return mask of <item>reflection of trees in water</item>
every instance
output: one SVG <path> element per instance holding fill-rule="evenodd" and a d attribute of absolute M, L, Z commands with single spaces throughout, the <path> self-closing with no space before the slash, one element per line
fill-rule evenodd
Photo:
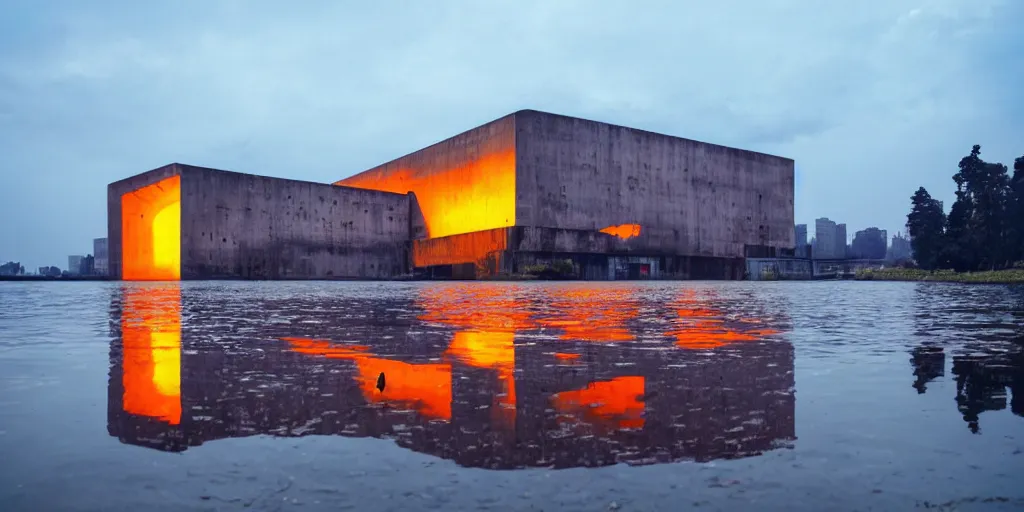
<path fill-rule="evenodd" d="M 921 284 L 916 291 L 918 312 L 915 316 L 918 336 L 931 339 L 911 349 L 911 363 L 915 380 L 913 387 L 924 394 L 927 382 L 944 375 L 946 350 L 952 353 L 951 372 L 956 383 L 956 405 L 971 432 L 980 433 L 980 413 L 1006 409 L 1008 404 L 1013 415 L 1024 416 L 1024 287 L 967 287 L 956 285 Z"/>
<path fill-rule="evenodd" d="M 1014 414 L 1024 416 L 1024 368 L 1020 353 L 1012 354 L 954 357 L 952 371 L 956 378 L 957 388 L 956 402 L 959 409 L 972 432 L 979 432 L 979 416 L 981 412 L 1001 410 L 1007 408 L 1007 387 L 1011 389 L 1012 397 L 1011 409 Z"/>
<path fill-rule="evenodd" d="M 916 377 L 913 387 L 921 394 L 925 393 L 926 389 L 926 384 L 930 381 L 944 375 L 945 363 L 945 354 L 942 348 L 932 345 L 922 345 L 911 350 L 911 363 L 914 369 L 914 376 Z"/>

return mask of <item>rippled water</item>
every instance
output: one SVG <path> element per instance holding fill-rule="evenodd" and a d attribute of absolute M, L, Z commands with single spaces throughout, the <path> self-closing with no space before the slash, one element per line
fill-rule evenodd
<path fill-rule="evenodd" d="M 673 510 L 694 505 L 706 509 L 1018 509 L 1024 502 L 1024 288 L 901 283 L 367 283 L 210 282 L 173 284 L 67 283 L 0 283 L 0 510 L 270 509 L 459 510 Z"/>

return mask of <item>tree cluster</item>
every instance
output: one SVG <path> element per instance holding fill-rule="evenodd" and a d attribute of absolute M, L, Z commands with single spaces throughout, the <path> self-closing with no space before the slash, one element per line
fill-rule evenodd
<path fill-rule="evenodd" d="M 23 275 L 24 273 L 24 267 L 18 262 L 12 262 L 10 261 L 0 266 L 0 275 L 10 276 Z"/>
<path fill-rule="evenodd" d="M 917 266 L 926 269 L 952 269 L 961 272 L 1007 268 L 1024 259 L 1024 156 L 1016 159 L 1012 179 L 1004 164 L 986 162 L 980 158 L 980 145 L 975 145 L 969 155 L 961 159 L 958 172 L 952 177 L 957 186 L 956 199 L 948 214 L 943 211 L 942 204 L 936 200 L 921 186 L 911 198 L 912 210 L 906 219 Z"/>

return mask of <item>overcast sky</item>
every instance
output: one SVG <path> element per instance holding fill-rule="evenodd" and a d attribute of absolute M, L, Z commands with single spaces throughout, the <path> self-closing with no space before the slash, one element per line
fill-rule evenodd
<path fill-rule="evenodd" d="M 67 266 L 67 255 L 92 252 L 92 238 L 106 236 L 106 184 L 172 162 L 330 183 L 521 108 L 534 108 L 785 156 L 796 160 L 796 222 L 812 224 L 821 215 L 848 224 L 849 234 L 872 225 L 894 232 L 904 224 L 911 194 L 921 185 L 951 205 L 957 161 L 977 142 L 985 159 L 1009 164 L 1024 151 L 1024 2 L 1018 0 L 704 1 L 616 2 L 553 0 L 386 2 L 301 2 L 213 1 L 149 2 L 4 0 L 0 20 L 0 261 L 17 260 L 31 270 L 42 265 Z"/>

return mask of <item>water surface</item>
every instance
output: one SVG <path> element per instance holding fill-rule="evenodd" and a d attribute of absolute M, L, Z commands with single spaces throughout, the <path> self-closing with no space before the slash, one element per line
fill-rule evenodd
<path fill-rule="evenodd" d="M 1024 288 L 926 283 L 353 283 L 229 282 L 127 284 L 129 283 L 0 283 L 0 510 L 231 510 L 235 509 L 666 510 L 684 504 L 709 509 L 891 509 L 924 508 L 1000 510 L 1024 507 Z"/>

